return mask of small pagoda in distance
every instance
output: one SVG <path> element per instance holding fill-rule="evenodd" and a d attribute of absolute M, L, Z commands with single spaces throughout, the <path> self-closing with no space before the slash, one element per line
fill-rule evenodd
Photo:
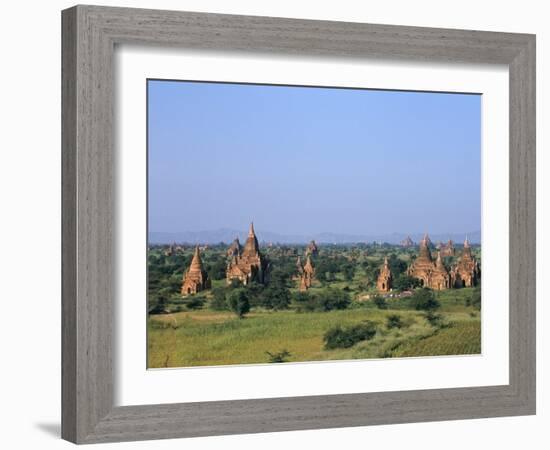
<path fill-rule="evenodd" d="M 410 236 L 407 236 L 405 239 L 400 242 L 400 245 L 405 248 L 409 248 L 414 246 L 414 243 Z"/>
<path fill-rule="evenodd" d="M 384 262 L 379 275 L 377 279 L 377 289 L 381 292 L 388 292 L 392 290 L 393 284 L 393 276 L 389 265 L 387 255 L 384 259 Z"/>
<path fill-rule="evenodd" d="M 306 262 L 300 272 L 300 285 L 299 290 L 303 292 L 308 290 L 312 285 L 313 281 L 315 277 L 315 269 L 311 260 L 310 256 L 308 254 Z"/>

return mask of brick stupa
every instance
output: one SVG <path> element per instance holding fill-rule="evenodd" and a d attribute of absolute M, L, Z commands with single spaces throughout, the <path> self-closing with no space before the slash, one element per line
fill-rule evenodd
<path fill-rule="evenodd" d="M 436 261 L 433 261 L 429 247 L 430 243 L 428 235 L 426 234 L 420 243 L 419 250 L 419 255 L 408 268 L 407 273 L 408 275 L 418 279 L 420 282 L 421 286 L 439 290 L 446 289 L 451 287 L 450 276 L 442 261 L 439 251 Z"/>
<path fill-rule="evenodd" d="M 391 290 L 393 286 L 393 276 L 391 271 L 389 265 L 387 257 L 385 257 L 384 262 L 379 275 L 377 279 L 377 289 L 382 292 L 387 292 Z"/>
<path fill-rule="evenodd" d="M 184 274 L 182 287 L 181 288 L 181 293 L 183 297 L 191 294 L 195 294 L 211 287 L 211 282 L 206 271 L 203 268 L 198 245 L 197 244 L 189 269 Z"/>
<path fill-rule="evenodd" d="M 226 270 L 226 276 L 227 284 L 231 284 L 232 280 L 237 280 L 246 285 L 252 281 L 256 281 L 263 284 L 266 280 L 266 276 L 267 262 L 259 250 L 259 246 L 257 238 L 255 234 L 253 223 L 251 223 L 247 239 L 241 254 L 234 254 L 231 258 Z"/>
<path fill-rule="evenodd" d="M 315 269 L 311 260 L 310 256 L 308 255 L 305 263 L 302 269 L 300 279 L 300 288 L 299 286 L 300 291 L 304 291 L 308 290 L 311 286 L 315 276 Z"/>
<path fill-rule="evenodd" d="M 455 287 L 472 287 L 478 285 L 481 275 L 479 265 L 475 258 L 472 254 L 469 240 L 466 238 L 464 242 L 463 251 L 456 266 L 451 270 L 452 285 Z"/>

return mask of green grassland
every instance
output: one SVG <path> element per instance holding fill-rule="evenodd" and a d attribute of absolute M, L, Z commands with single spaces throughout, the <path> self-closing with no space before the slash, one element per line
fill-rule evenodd
<path fill-rule="evenodd" d="M 151 316 L 148 322 L 148 367 L 171 367 L 262 363 L 270 362 L 267 352 L 275 353 L 285 350 L 291 353 L 287 361 L 314 361 L 412 356 L 473 354 L 480 353 L 481 334 L 479 313 L 472 308 L 462 307 L 462 312 L 457 312 L 455 306 L 451 304 L 449 310 L 443 305 L 441 314 L 445 323 L 443 327 L 431 326 L 422 312 L 402 310 L 363 308 L 324 312 L 298 313 L 291 311 L 254 311 L 244 319 L 238 319 L 232 313 L 203 310 Z M 360 323 L 369 320 L 377 323 L 377 332 L 374 338 L 346 349 L 324 350 L 323 336 L 326 331 L 336 326 L 347 326 Z M 392 314 L 400 315 L 403 325 L 400 329 L 387 329 L 387 317 Z"/>
<path fill-rule="evenodd" d="M 304 249 L 297 247 L 289 256 L 287 248 L 264 248 L 265 253 L 272 264 L 272 278 L 257 297 L 248 287 L 244 289 L 250 297 L 250 310 L 240 319 L 230 308 L 215 306 L 216 292 L 227 297 L 238 287 L 228 286 L 225 278 L 226 246 L 218 245 L 202 251 L 202 260 L 213 287 L 195 296 L 181 297 L 180 291 L 183 272 L 189 265 L 193 250 L 192 246 L 167 257 L 164 253 L 166 247 L 151 248 L 148 258 L 148 368 L 274 363 L 272 356 L 285 353 L 284 362 L 316 361 L 425 356 L 479 354 L 481 350 L 481 306 L 473 300 L 479 297 L 479 289 L 467 288 L 432 292 L 438 304 L 435 310 L 436 320 L 430 320 L 425 310 L 418 310 L 411 302 L 411 297 L 400 295 L 403 290 L 396 289 L 383 300 L 384 306 L 376 305 L 376 278 L 384 257 L 388 255 L 395 280 L 402 276 L 415 253 L 415 249 L 403 249 L 396 246 L 371 246 L 360 248 L 341 246 L 325 246 L 315 260 L 316 280 L 307 294 L 312 298 L 336 294 L 349 298 L 345 305 L 321 310 L 319 305 L 308 309 L 300 298 L 295 271 L 297 254 L 303 255 Z M 375 334 L 345 347 L 326 349 L 325 340 L 327 332 L 339 327 L 346 329 L 367 325 L 376 327 Z M 261 299 L 272 289 L 288 294 L 289 302 L 282 305 L 264 304 Z M 388 317 L 399 315 L 399 327 L 389 327 Z M 475 248 L 476 257 L 481 260 L 480 248 Z"/>

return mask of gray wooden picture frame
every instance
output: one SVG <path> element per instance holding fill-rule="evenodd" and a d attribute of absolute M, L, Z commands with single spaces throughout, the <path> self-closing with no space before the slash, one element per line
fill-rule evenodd
<path fill-rule="evenodd" d="M 62 12 L 62 420 L 62 438 L 78 443 L 87 443 L 358 426 L 382 424 L 535 414 L 535 35 L 334 22 L 89 6 L 76 6 Z M 507 65 L 509 69 L 510 271 L 509 384 L 497 386 L 224 401 L 114 407 L 113 399 L 113 355 L 114 271 L 113 252 L 114 217 L 113 56 L 115 45 L 126 43 L 213 50 L 360 58 L 380 58 Z"/>

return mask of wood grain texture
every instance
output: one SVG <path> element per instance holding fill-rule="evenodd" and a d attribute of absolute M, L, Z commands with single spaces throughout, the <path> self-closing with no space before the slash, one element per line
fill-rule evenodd
<path fill-rule="evenodd" d="M 63 12 L 62 103 L 63 240 L 62 339 L 63 350 L 62 437 L 74 442 L 85 443 L 261 432 L 531 414 L 535 413 L 535 39 L 533 35 L 321 21 L 85 6 L 77 6 Z M 374 58 L 509 65 L 510 78 L 510 384 L 504 386 L 319 396 L 160 405 L 113 407 L 113 375 L 112 360 L 114 296 L 113 225 L 115 202 L 113 164 L 116 158 L 113 134 L 113 54 L 115 44 L 122 43 L 181 47 L 205 51 L 258 52 L 334 58 Z"/>

